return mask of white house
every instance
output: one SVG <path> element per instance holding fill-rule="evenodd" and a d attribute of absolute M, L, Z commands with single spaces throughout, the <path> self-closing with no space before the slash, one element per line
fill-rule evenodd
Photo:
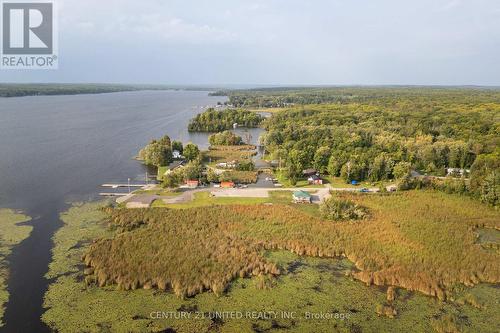
<path fill-rule="evenodd" d="M 173 149 L 172 154 L 173 159 L 182 159 L 183 157 L 179 151 L 178 150 L 174 150 Z"/>

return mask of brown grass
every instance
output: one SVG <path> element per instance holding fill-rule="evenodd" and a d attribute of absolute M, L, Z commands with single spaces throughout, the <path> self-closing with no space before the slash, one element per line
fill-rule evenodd
<path fill-rule="evenodd" d="M 500 213 L 481 204 L 465 198 L 427 191 L 414 191 L 388 196 L 370 196 L 344 195 L 349 199 L 370 209 L 373 214 L 368 220 L 358 223 L 325 221 L 288 206 L 275 205 L 210 207 L 177 211 L 164 209 L 142 210 L 114 210 L 111 215 L 112 222 L 122 225 L 128 220 L 136 229 L 118 235 L 112 240 L 102 240 L 95 243 L 85 257 L 86 264 L 96 269 L 91 278 L 101 284 L 116 283 L 120 288 L 155 287 L 164 289 L 171 285 L 178 295 L 191 295 L 209 288 L 219 294 L 234 277 L 269 273 L 278 274 L 278 268 L 266 262 L 260 254 L 262 250 L 285 249 L 301 255 L 324 257 L 346 256 L 355 263 L 358 270 L 352 272 L 352 276 L 368 284 L 397 286 L 445 299 L 448 290 L 456 284 L 474 285 L 481 282 L 500 283 L 499 253 L 488 251 L 475 242 L 475 228 L 485 226 L 500 228 Z"/>

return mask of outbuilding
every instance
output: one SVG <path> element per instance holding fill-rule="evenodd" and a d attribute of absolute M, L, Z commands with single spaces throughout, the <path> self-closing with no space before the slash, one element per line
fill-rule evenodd
<path fill-rule="evenodd" d="M 223 188 L 233 188 L 235 187 L 235 183 L 231 181 L 226 181 L 228 182 L 221 182 L 220 187 Z"/>

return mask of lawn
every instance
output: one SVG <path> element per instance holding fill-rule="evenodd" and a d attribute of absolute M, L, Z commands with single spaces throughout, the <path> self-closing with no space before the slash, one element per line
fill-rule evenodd
<path fill-rule="evenodd" d="M 308 183 L 307 179 L 299 179 L 295 185 L 292 185 L 290 181 L 284 174 L 282 171 L 274 171 L 274 176 L 278 181 L 281 184 L 286 188 L 292 187 L 296 187 L 301 188 L 299 187 L 310 188 L 322 188 L 325 186 L 323 185 L 312 185 Z M 327 184 L 328 182 L 325 178 L 324 180 L 324 184 Z"/>
<path fill-rule="evenodd" d="M 181 194 L 181 193 L 173 189 L 163 188 L 155 188 L 157 189 L 147 190 L 138 190 L 134 191 L 134 194 L 149 194 L 163 196 L 177 196 Z"/>
<path fill-rule="evenodd" d="M 194 193 L 194 199 L 190 202 L 175 204 L 166 204 L 161 200 L 155 200 L 152 205 L 152 208 L 161 208 L 184 209 L 203 207 L 207 207 L 215 205 L 246 205 L 269 204 L 278 204 L 291 206 L 309 214 L 316 216 L 318 215 L 318 205 L 314 204 L 294 204 L 292 201 L 292 192 L 288 191 L 271 191 L 269 198 L 233 197 L 212 197 L 208 191 Z"/>
<path fill-rule="evenodd" d="M 211 196 L 210 192 L 206 191 L 194 193 L 194 199 L 190 202 L 175 204 L 166 204 L 161 200 L 155 200 L 152 206 L 153 208 L 164 207 L 175 209 L 184 209 L 200 207 L 205 207 L 215 205 L 253 204 L 261 204 L 265 203 L 270 200 L 266 198 L 251 198 L 229 197 L 217 197 Z"/>
<path fill-rule="evenodd" d="M 168 166 L 160 166 L 159 168 L 158 166 L 157 175 L 157 180 L 159 181 L 163 180 L 163 177 L 168 168 Z"/>
<path fill-rule="evenodd" d="M 0 327 L 3 326 L 2 317 L 3 319 L 4 306 L 8 299 L 9 295 L 7 290 L 8 268 L 7 258 L 11 254 L 12 248 L 20 243 L 25 239 L 29 237 L 30 232 L 32 231 L 32 227 L 27 225 L 20 225 L 20 223 L 30 221 L 31 218 L 18 212 L 8 209 L 0 209 Z"/>

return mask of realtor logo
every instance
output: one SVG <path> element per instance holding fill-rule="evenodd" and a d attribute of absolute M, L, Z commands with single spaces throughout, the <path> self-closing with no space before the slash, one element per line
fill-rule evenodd
<path fill-rule="evenodd" d="M 53 69 L 57 68 L 57 44 L 54 5 L 53 1 L 22 2 L 18 1 L 5 0 L 1 2 L 2 33 L 1 31 L 2 40 L 1 65 L 2 69 Z"/>

